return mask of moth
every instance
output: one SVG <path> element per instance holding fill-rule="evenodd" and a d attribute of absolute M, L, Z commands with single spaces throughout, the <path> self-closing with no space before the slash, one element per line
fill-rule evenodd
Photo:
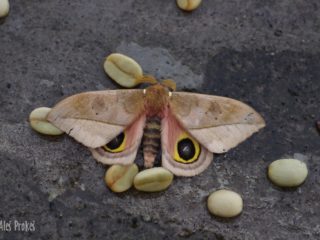
<path fill-rule="evenodd" d="M 225 97 L 175 91 L 175 83 L 171 80 L 165 80 L 160 83 L 156 82 L 144 89 L 112 90 L 85 92 L 68 97 L 57 104 L 48 114 L 47 120 L 82 144 L 89 148 L 94 158 L 101 163 L 110 165 L 115 164 L 129 165 L 134 161 L 141 142 L 143 146 L 144 165 L 147 169 L 153 167 L 156 156 L 161 147 L 161 155 L 162 166 L 178 176 L 193 176 L 202 172 L 209 166 L 213 159 L 213 153 L 224 153 L 237 145 L 265 126 L 264 120 L 253 108 L 239 101 Z"/>

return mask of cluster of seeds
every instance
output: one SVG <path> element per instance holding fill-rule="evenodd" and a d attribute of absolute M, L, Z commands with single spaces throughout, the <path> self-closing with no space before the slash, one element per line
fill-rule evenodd
<path fill-rule="evenodd" d="M 0 0 L 0 19 L 3 18 L 4 18 L 9 14 L 10 4 L 9 6 L 9 1 L 7 0 Z"/>
<path fill-rule="evenodd" d="M 268 176 L 271 181 L 276 185 L 280 187 L 297 187 L 303 183 L 307 177 L 308 173 L 307 167 L 305 163 L 299 160 L 295 159 L 279 159 L 271 163 L 268 168 Z M 232 191 L 228 190 L 218 190 L 210 195 L 208 199 L 207 204 L 209 212 L 216 216 L 223 217 L 234 217 L 240 214 L 242 210 L 243 206 L 243 201 L 240 195 Z"/>
<path fill-rule="evenodd" d="M 145 192 L 153 192 L 162 191 L 168 188 L 172 182 L 173 178 L 173 174 L 167 170 L 161 167 L 158 167 L 144 170 L 138 173 L 138 168 L 136 164 L 132 164 L 127 166 L 119 165 L 114 165 L 109 168 L 106 172 L 105 181 L 108 187 L 114 192 L 123 192 L 134 186 L 137 190 Z"/>

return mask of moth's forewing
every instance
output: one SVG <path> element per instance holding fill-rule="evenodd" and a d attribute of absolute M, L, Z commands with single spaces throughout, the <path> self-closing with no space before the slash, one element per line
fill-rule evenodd
<path fill-rule="evenodd" d="M 52 109 L 48 115 L 47 120 L 57 127 L 71 136 L 84 145 L 91 148 L 96 148 L 104 145 L 114 138 L 136 119 L 140 115 L 143 110 L 143 94 L 142 90 L 109 90 L 105 91 L 87 92 L 74 95 L 65 99 L 60 102 Z"/>
<path fill-rule="evenodd" d="M 236 146 L 266 125 L 262 117 L 251 107 L 239 101 L 225 97 L 179 92 L 174 92 L 170 100 L 170 108 L 172 113 L 189 133 L 211 152 L 216 153 L 223 153 Z"/>

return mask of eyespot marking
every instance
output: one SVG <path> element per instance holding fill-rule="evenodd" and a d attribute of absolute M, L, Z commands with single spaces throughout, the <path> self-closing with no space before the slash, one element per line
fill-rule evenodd
<path fill-rule="evenodd" d="M 108 143 L 107 144 L 103 146 L 103 149 L 108 152 L 115 153 L 121 152 L 125 150 L 126 137 L 126 133 L 124 132 L 122 132 Z"/>
<path fill-rule="evenodd" d="M 198 160 L 201 151 L 199 143 L 193 138 L 186 133 L 184 131 L 179 137 L 175 145 L 174 152 L 174 160 L 180 163 L 189 164 L 194 162 Z"/>

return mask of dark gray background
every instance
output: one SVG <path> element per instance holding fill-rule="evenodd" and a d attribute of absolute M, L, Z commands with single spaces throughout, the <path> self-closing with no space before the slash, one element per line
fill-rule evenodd
<path fill-rule="evenodd" d="M 320 100 L 320 5 L 318 0 L 290 0 L 276 1 L 246 0 L 204 0 L 200 8 L 191 13 L 186 13 L 177 8 L 174 0 L 92 0 L 64 1 L 17 0 L 11 2 L 11 13 L 0 28 L 0 220 L 35 221 L 36 232 L 0 232 L 0 239 L 181 239 L 320 239 L 320 138 L 314 124 L 315 120 L 320 118 L 319 106 Z M 88 150 L 67 136 L 55 137 L 42 136 L 31 130 L 28 123 L 28 115 L 36 107 L 53 105 L 66 96 L 85 91 L 119 87 L 105 75 L 102 66 L 104 57 L 113 52 L 121 52 L 134 58 L 139 62 L 147 74 L 152 74 L 159 78 L 174 78 L 178 84 L 178 89 L 231 97 L 252 105 L 266 119 L 267 127 L 228 153 L 216 156 L 213 164 L 201 175 L 191 178 L 176 178 L 168 190 L 160 193 L 145 194 L 133 190 L 117 195 L 106 188 L 103 179 L 106 167 L 95 162 Z M 281 189 L 271 184 L 266 177 L 266 170 L 269 163 L 282 157 L 296 157 L 305 161 L 309 169 L 309 176 L 303 185 L 295 189 Z M 208 194 L 220 188 L 229 188 L 241 194 L 244 201 L 244 211 L 239 217 L 229 220 L 212 217 L 205 207 Z M 136 158 L 141 161 L 141 154 Z"/>

